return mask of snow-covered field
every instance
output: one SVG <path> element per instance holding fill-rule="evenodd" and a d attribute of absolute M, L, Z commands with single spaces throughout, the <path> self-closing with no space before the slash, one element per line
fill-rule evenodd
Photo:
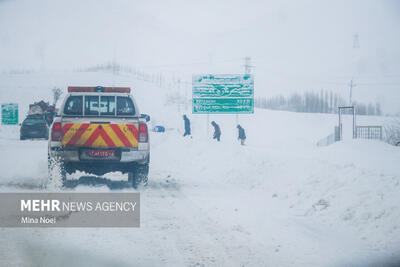
<path fill-rule="evenodd" d="M 245 128 L 248 138 L 246 146 L 240 146 L 236 139 L 236 118 L 232 115 L 213 115 L 208 119 L 220 123 L 223 138 L 219 144 L 207 136 L 207 120 L 205 116 L 187 114 L 192 122 L 192 139 L 182 137 L 183 119 L 177 107 L 165 105 L 165 94 L 169 91 L 120 75 L 116 77 L 106 73 L 45 73 L 47 74 L 0 75 L 0 97 L 2 102 L 14 101 L 20 104 L 23 118 L 23 108 L 34 100 L 51 97 L 50 89 L 54 86 L 81 85 L 111 85 L 131 86 L 142 113 L 150 114 L 153 122 L 172 128 L 165 133 L 151 133 L 151 165 L 148 186 L 141 190 L 141 227 L 132 229 L 72 228 L 16 229 L 0 228 L 0 266 L 7 266 L 193 266 L 349 266 L 386 265 L 393 262 L 400 263 L 400 149 L 379 141 L 361 140 L 347 140 L 325 147 L 317 147 L 315 142 L 331 133 L 337 121 L 337 115 L 295 113 L 278 111 L 256 110 L 255 115 L 240 115 L 237 120 Z M 51 191 L 62 190 L 47 180 L 46 141 L 35 140 L 19 141 L 19 128 L 11 126 L 0 126 L 0 192 L 29 191 Z M 133 191 L 129 188 L 111 188 L 101 184 L 94 186 L 82 184 L 65 190 L 84 192 Z M 382 117 L 357 117 L 357 124 L 384 124 L 390 119 Z M 103 177 L 115 180 L 128 178 L 114 173 Z"/>

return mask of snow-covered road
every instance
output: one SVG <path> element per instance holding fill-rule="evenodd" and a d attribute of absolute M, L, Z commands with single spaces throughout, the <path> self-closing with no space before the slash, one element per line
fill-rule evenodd
<path fill-rule="evenodd" d="M 209 265 L 220 266 L 303 266 L 364 265 L 399 255 L 399 208 L 400 172 L 394 162 L 400 158 L 399 150 L 379 142 L 350 141 L 324 148 L 310 147 L 302 151 L 298 147 L 288 151 L 269 144 L 241 146 L 227 142 L 216 143 L 203 138 L 183 139 L 176 130 L 162 134 L 152 133 L 152 159 L 149 185 L 141 190 L 141 227 L 132 229 L 48 229 L 12 229 L 2 228 L 0 232 L 0 265 L 33 266 L 51 265 L 56 266 L 89 265 L 104 266 L 150 266 L 159 265 L 178 266 Z M 0 140 L 2 171 L 0 177 L 0 188 L 1 192 L 20 191 L 51 191 L 60 190 L 54 183 L 46 184 L 46 141 L 20 141 L 10 134 L 16 129 L 4 134 L 4 128 Z M 133 191 L 123 185 L 110 188 L 100 183 L 94 186 L 82 184 L 72 188 L 64 189 L 76 192 L 111 191 Z M 103 176 L 113 181 L 127 178 L 117 173 Z M 361 156 L 369 152 L 368 158 Z"/>
<path fill-rule="evenodd" d="M 20 122 L 30 102 L 51 98 L 49 87 L 79 84 L 110 84 L 113 80 L 121 86 L 131 86 L 142 113 L 151 114 L 151 125 L 164 125 L 170 130 L 165 133 L 151 133 L 151 160 L 149 185 L 141 190 L 141 227 L 128 229 L 80 228 L 48 228 L 22 229 L 0 228 L 0 266 L 254 266 L 335 266 L 340 265 L 363 266 L 375 263 L 385 263 L 393 258 L 400 263 L 400 183 L 400 149 L 378 141 L 346 140 L 327 147 L 317 147 L 315 142 L 331 133 L 338 117 L 333 114 L 309 114 L 255 109 L 255 114 L 239 116 L 238 120 L 245 129 L 248 138 L 243 148 L 236 140 L 236 117 L 229 115 L 210 115 L 210 120 L 218 121 L 222 130 L 221 142 L 217 143 L 206 135 L 208 124 L 205 116 L 188 114 L 192 124 L 193 139 L 182 137 L 182 114 L 176 106 L 165 104 L 167 91 L 128 76 L 116 76 L 106 73 L 79 73 L 57 73 L 27 74 L 22 76 L 2 74 L 0 81 L 3 86 L 13 89 L 11 94 L 1 90 L 0 96 L 20 104 Z M 19 141 L 19 127 L 0 126 L 0 192 L 49 191 L 61 190 L 57 181 L 47 181 L 47 142 L 39 140 Z M 93 179 L 84 174 L 78 174 L 73 177 L 81 182 L 63 190 L 77 192 L 133 192 L 121 181 L 128 178 L 124 175 L 114 173 L 105 175 L 97 184 L 92 185 Z M 357 116 L 357 125 L 384 125 L 390 118 Z"/>

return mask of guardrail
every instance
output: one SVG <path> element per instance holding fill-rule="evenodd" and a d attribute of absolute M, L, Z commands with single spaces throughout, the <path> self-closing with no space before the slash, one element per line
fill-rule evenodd
<path fill-rule="evenodd" d="M 335 133 L 333 133 L 331 134 L 326 137 L 319 140 L 316 145 L 319 146 L 327 146 L 332 144 L 336 141 L 335 138 Z"/>
<path fill-rule="evenodd" d="M 355 131 L 356 129 L 355 136 L 358 139 L 369 139 L 382 140 L 382 126 L 356 126 Z M 319 140 L 316 144 L 318 146 L 327 146 L 332 144 L 336 142 L 336 141 L 340 141 L 339 134 L 339 127 L 335 125 L 335 129 L 333 133 Z"/>
<path fill-rule="evenodd" d="M 362 139 L 375 139 L 382 140 L 382 126 L 356 126 L 356 134 L 357 138 Z"/>
<path fill-rule="evenodd" d="M 337 126 L 335 126 L 334 131 L 333 133 L 329 135 L 324 138 L 320 139 L 316 144 L 318 146 L 327 146 L 332 144 L 339 140 L 339 127 Z"/>

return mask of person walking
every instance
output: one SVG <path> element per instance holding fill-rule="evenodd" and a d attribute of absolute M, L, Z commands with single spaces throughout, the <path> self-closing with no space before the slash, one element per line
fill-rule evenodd
<path fill-rule="evenodd" d="M 240 126 L 242 125 L 237 125 L 238 133 L 238 140 L 240 140 L 241 145 L 244 145 L 246 137 L 245 131 L 243 127 Z"/>
<path fill-rule="evenodd" d="M 219 125 L 214 121 L 212 121 L 211 124 L 214 128 L 214 130 L 213 139 L 217 139 L 218 143 L 220 141 L 221 131 Z"/>
<path fill-rule="evenodd" d="M 184 137 L 188 135 L 191 135 L 190 122 L 190 121 L 185 114 L 184 116 L 183 114 L 184 126 L 185 131 L 183 135 Z"/>

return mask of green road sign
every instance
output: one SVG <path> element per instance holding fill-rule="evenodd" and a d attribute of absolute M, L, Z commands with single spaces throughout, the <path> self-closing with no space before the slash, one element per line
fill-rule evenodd
<path fill-rule="evenodd" d="M 254 77 L 250 74 L 221 74 L 215 75 L 209 74 L 207 75 L 193 75 L 192 79 L 193 113 L 254 113 Z"/>
<path fill-rule="evenodd" d="M 254 102 L 253 98 L 198 98 L 193 100 L 193 113 L 203 114 L 212 113 L 254 113 Z"/>
<path fill-rule="evenodd" d="M 195 75 L 192 77 L 193 93 L 193 98 L 210 97 L 219 97 L 223 98 L 238 97 L 252 97 L 254 90 L 254 80 L 252 75 L 243 75 L 226 74 L 222 75 Z"/>
<path fill-rule="evenodd" d="M 2 104 L 1 107 L 1 118 L 2 124 L 7 125 L 14 125 L 18 124 L 18 104 L 11 103 L 9 104 Z"/>

